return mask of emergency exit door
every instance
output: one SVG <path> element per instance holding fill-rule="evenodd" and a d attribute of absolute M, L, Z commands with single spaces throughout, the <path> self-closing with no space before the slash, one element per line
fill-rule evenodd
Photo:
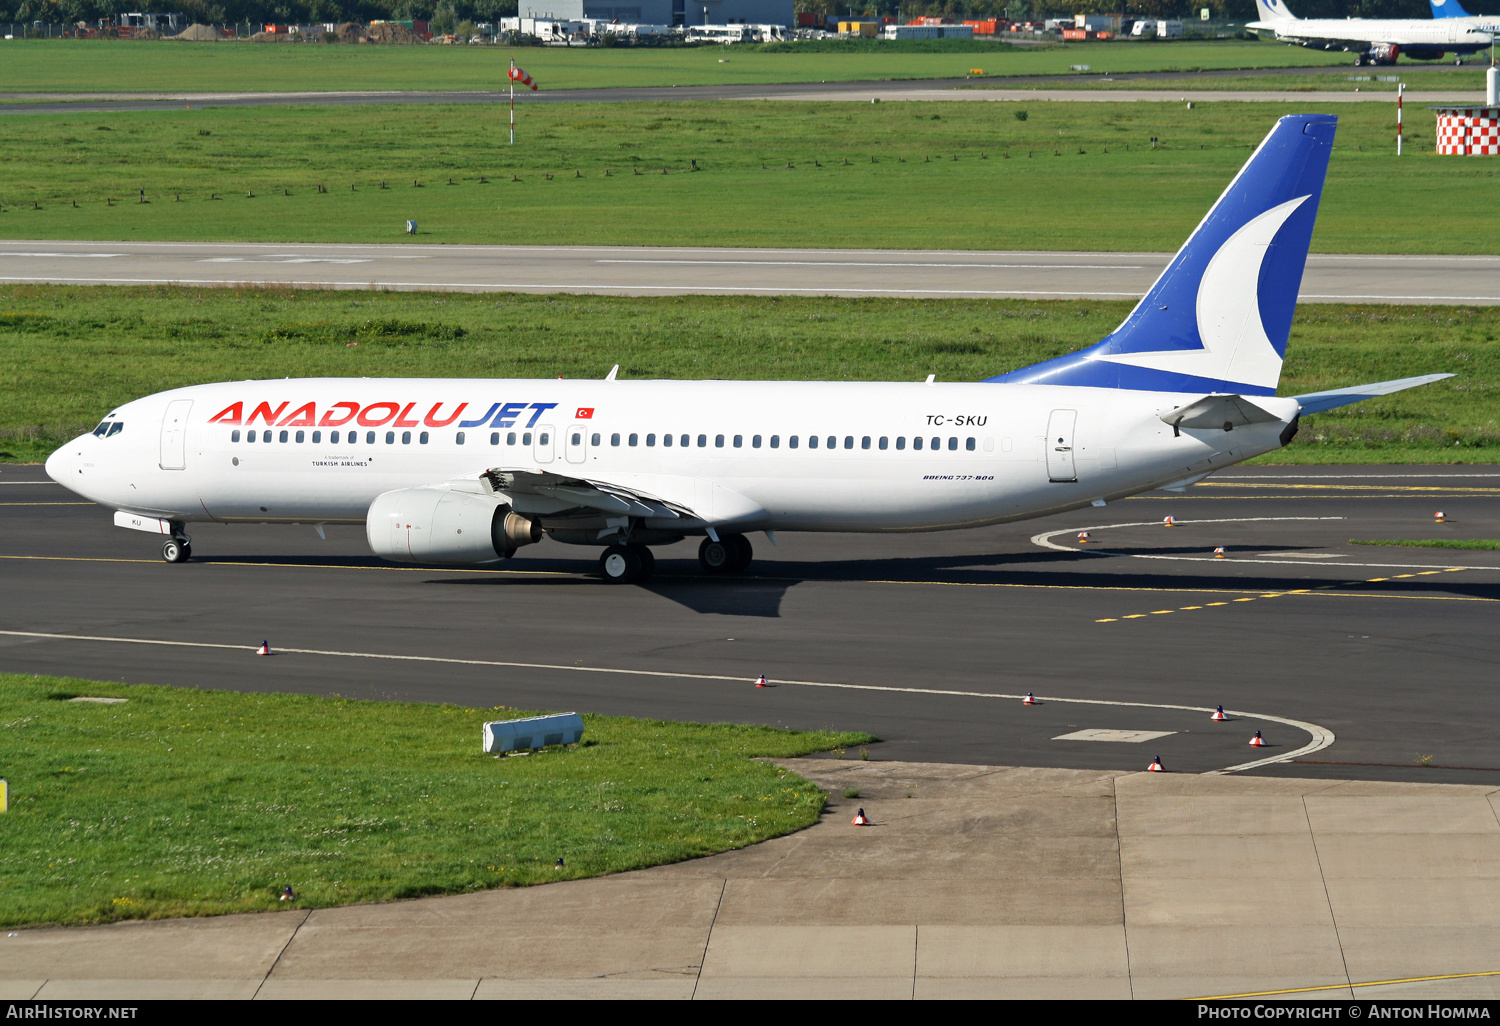
<path fill-rule="evenodd" d="M 554 458 L 554 438 L 555 432 L 554 428 L 548 425 L 542 425 L 535 429 L 535 438 L 533 447 L 535 462 L 544 464 L 552 462 Z"/>
<path fill-rule="evenodd" d="M 188 417 L 193 401 L 183 399 L 170 402 L 163 418 L 160 441 L 159 466 L 165 470 L 185 470 L 185 437 Z"/>
<path fill-rule="evenodd" d="M 1077 480 L 1074 456 L 1074 436 L 1077 414 L 1075 410 L 1054 410 L 1050 414 L 1045 442 L 1045 448 L 1049 477 L 1051 482 L 1071 482 Z"/>

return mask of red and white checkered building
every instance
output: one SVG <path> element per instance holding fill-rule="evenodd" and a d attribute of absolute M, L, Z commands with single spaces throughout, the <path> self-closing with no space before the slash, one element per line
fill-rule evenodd
<path fill-rule="evenodd" d="M 1500 106 L 1432 106 L 1437 118 L 1436 135 L 1436 152 L 1440 155 L 1500 156 Z"/>

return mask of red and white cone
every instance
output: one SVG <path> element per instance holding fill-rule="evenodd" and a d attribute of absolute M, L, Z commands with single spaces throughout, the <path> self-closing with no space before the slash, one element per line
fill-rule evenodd
<path fill-rule="evenodd" d="M 859 826 L 870 825 L 870 821 L 866 816 L 863 808 L 859 808 L 856 815 L 852 820 L 852 825 Z"/>
<path fill-rule="evenodd" d="M 1211 716 L 1211 720 L 1218 722 L 1227 721 L 1228 718 L 1223 709 L 1222 705 L 1219 705 Z"/>
<path fill-rule="evenodd" d="M 1446 514 L 1442 511 L 1437 511 L 1434 515 L 1434 521 L 1438 523 L 1446 522 Z"/>
<path fill-rule="evenodd" d="M 764 688 L 769 686 L 766 678 L 762 675 L 755 680 L 755 687 L 760 688 Z"/>
<path fill-rule="evenodd" d="M 1163 521 L 1163 526 L 1168 527 L 1172 527 L 1176 526 L 1176 522 L 1173 516 L 1166 516 Z"/>
<path fill-rule="evenodd" d="M 1260 731 L 1256 731 L 1254 737 L 1250 740 L 1249 744 L 1254 747 L 1263 747 L 1267 745 Z"/>
<path fill-rule="evenodd" d="M 1035 705 L 1039 704 L 1033 693 L 1028 692 L 1023 701 L 1023 705 Z"/>
<path fill-rule="evenodd" d="M 1078 534 L 1077 541 L 1080 544 L 1087 544 L 1090 539 L 1090 533 L 1087 531 L 1083 531 Z"/>
<path fill-rule="evenodd" d="M 272 654 L 267 640 L 264 640 L 255 653 L 259 656 L 268 656 Z"/>
<path fill-rule="evenodd" d="M 1226 555 L 1224 547 L 1220 546 L 1215 548 L 1214 553 L 1214 558 L 1219 559 L 1225 558 Z"/>
<path fill-rule="evenodd" d="M 1159 756 L 1156 756 L 1148 768 L 1148 772 L 1166 772 Z"/>

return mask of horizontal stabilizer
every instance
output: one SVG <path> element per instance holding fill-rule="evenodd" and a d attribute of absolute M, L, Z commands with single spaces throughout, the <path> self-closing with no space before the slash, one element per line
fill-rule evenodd
<path fill-rule="evenodd" d="M 1282 419 L 1240 395 L 1210 395 L 1188 405 L 1159 415 L 1162 421 L 1177 428 L 1204 429 L 1215 428 L 1228 429 L 1258 423 L 1278 422 Z"/>
<path fill-rule="evenodd" d="M 1438 373 L 1294 396 L 1304 414 L 1317 413 L 1410 388 L 1453 377 L 1452 373 Z"/>

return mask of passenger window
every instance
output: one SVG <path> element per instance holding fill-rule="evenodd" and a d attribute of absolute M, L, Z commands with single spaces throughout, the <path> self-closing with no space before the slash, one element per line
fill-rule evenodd
<path fill-rule="evenodd" d="M 465 432 L 460 431 L 456 433 L 455 440 L 455 444 L 461 446 L 465 444 Z"/>
<path fill-rule="evenodd" d="M 720 448 L 724 447 L 725 441 L 725 436 L 721 434 L 715 436 L 715 447 Z"/>
<path fill-rule="evenodd" d="M 390 445 L 395 443 L 395 433 L 392 431 L 387 431 L 385 438 L 385 444 Z"/>
<path fill-rule="evenodd" d="M 639 436 L 635 433 L 631 433 L 628 437 L 628 445 L 632 447 L 638 446 L 639 440 Z"/>
<path fill-rule="evenodd" d="M 863 436 L 861 440 L 861 448 L 867 450 L 871 448 L 871 440 L 870 436 Z"/>
<path fill-rule="evenodd" d="M 593 433 L 592 435 L 590 444 L 596 447 L 601 444 L 601 437 L 600 433 Z M 614 440 L 612 444 L 618 445 L 618 435 L 613 435 Z"/>
<path fill-rule="evenodd" d="M 300 430 L 295 433 L 295 441 L 300 444 L 304 442 L 305 437 L 305 433 Z"/>
<path fill-rule="evenodd" d="M 797 449 L 799 444 L 799 436 L 790 436 L 788 445 L 790 449 Z M 774 439 L 773 441 L 773 448 L 774 446 Z"/>
<path fill-rule="evenodd" d="M 743 446 L 743 436 L 739 435 L 735 435 L 733 439 L 733 445 L 735 448 L 739 448 Z"/>
<path fill-rule="evenodd" d="M 231 441 L 236 443 L 240 441 L 241 437 L 241 432 L 238 430 L 233 430 L 231 436 Z"/>
<path fill-rule="evenodd" d="M 706 447 L 707 443 L 707 436 L 701 433 L 698 437 L 698 447 Z M 720 436 L 720 443 L 722 446 L 722 436 Z"/>
<path fill-rule="evenodd" d="M 760 449 L 762 442 L 762 436 L 758 435 L 752 436 L 752 448 Z"/>
<path fill-rule="evenodd" d="M 845 436 L 844 449 L 852 449 L 854 446 L 854 440 L 853 436 Z"/>
<path fill-rule="evenodd" d="M 965 447 L 967 451 L 975 451 L 976 447 L 976 439 L 972 437 L 967 438 Z"/>
<path fill-rule="evenodd" d="M 311 441 L 315 444 L 321 443 L 321 431 L 313 431 L 311 437 Z"/>
<path fill-rule="evenodd" d="M 895 447 L 898 451 L 906 449 L 906 441 L 904 436 L 898 436 L 895 443 Z"/>
<path fill-rule="evenodd" d="M 330 433 L 330 444 L 338 444 L 340 437 L 340 432 L 334 431 Z"/>
<path fill-rule="evenodd" d="M 646 445 L 653 448 L 656 444 L 656 435 L 653 433 L 648 433 L 646 437 Z"/>
<path fill-rule="evenodd" d="M 819 444 L 819 437 L 814 435 L 815 436 L 809 436 L 808 443 L 808 449 L 817 449 Z"/>
<path fill-rule="evenodd" d="M 621 443 L 621 437 L 619 433 L 613 433 L 611 436 L 611 445 L 618 447 Z"/>
<path fill-rule="evenodd" d="M 550 436 L 549 432 L 543 431 L 538 433 L 538 444 L 544 446 L 550 444 Z"/>
<path fill-rule="evenodd" d="M 403 445 L 409 445 L 411 442 L 412 436 L 410 431 L 404 431 L 401 436 L 401 441 Z"/>
<path fill-rule="evenodd" d="M 880 450 L 886 450 L 888 447 L 888 439 L 885 435 L 879 438 L 878 446 Z"/>
<path fill-rule="evenodd" d="M 956 451 L 958 447 L 958 441 L 957 437 L 950 437 L 948 441 L 948 449 L 951 451 Z"/>
<path fill-rule="evenodd" d="M 679 442 L 681 447 L 688 447 L 690 443 L 690 436 L 686 434 L 680 435 Z"/>
<path fill-rule="evenodd" d="M 376 441 L 376 432 L 372 431 L 367 431 L 365 439 L 365 443 L 368 445 L 373 445 Z M 351 432 L 351 442 L 353 439 L 353 435 Z"/>
<path fill-rule="evenodd" d="M 674 444 L 673 440 L 674 436 L 670 434 L 663 434 L 663 447 L 670 447 Z"/>
<path fill-rule="evenodd" d="M 836 448 L 837 442 L 836 436 L 827 436 L 827 448 L 832 449 Z"/>
<path fill-rule="evenodd" d="M 941 446 L 941 440 L 938 436 L 931 439 L 931 444 L 930 448 L 933 450 L 938 450 Z"/>
<path fill-rule="evenodd" d="M 493 432 L 490 437 L 490 443 L 493 447 L 499 444 L 500 436 L 498 432 Z"/>
<path fill-rule="evenodd" d="M 570 444 L 574 446 L 578 446 L 582 444 L 582 433 L 574 431 L 572 435 Z"/>
<path fill-rule="evenodd" d="M 254 443 L 256 440 L 256 432 L 252 430 L 246 433 L 246 443 Z"/>
<path fill-rule="evenodd" d="M 532 432 L 522 432 L 522 444 L 528 446 L 532 445 Z"/>
<path fill-rule="evenodd" d="M 923 450 L 923 439 L 920 437 L 914 437 L 912 443 L 913 450 Z"/>
<path fill-rule="evenodd" d="M 289 432 L 285 430 L 281 430 L 279 434 L 279 442 L 284 443 L 288 442 Z"/>
<path fill-rule="evenodd" d="M 429 433 L 424 431 L 419 434 L 419 444 L 426 445 L 429 441 Z"/>
<path fill-rule="evenodd" d="M 506 436 L 506 445 L 511 446 L 516 444 L 516 432 L 508 432 Z"/>
<path fill-rule="evenodd" d="M 776 435 L 771 435 L 769 442 L 770 448 L 775 449 L 779 448 L 780 444 L 780 438 Z"/>

